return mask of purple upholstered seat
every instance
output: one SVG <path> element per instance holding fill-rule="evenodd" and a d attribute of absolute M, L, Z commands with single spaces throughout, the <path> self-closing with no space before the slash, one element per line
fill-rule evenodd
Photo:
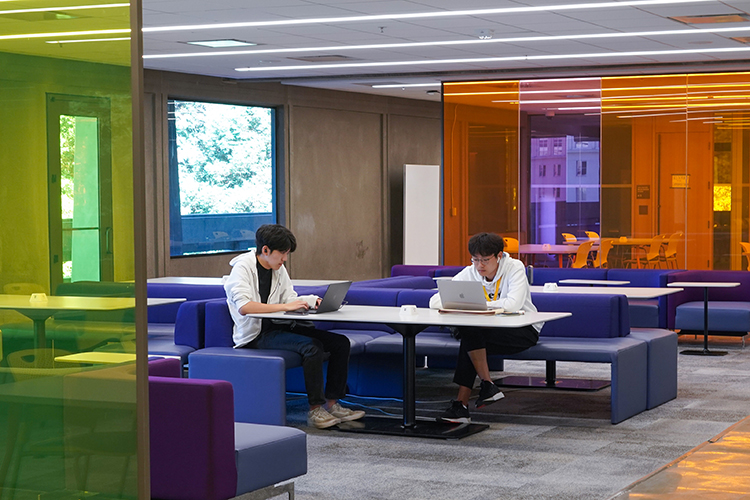
<path fill-rule="evenodd" d="M 234 422 L 233 389 L 229 382 L 213 380 L 202 380 L 155 376 L 149 376 L 151 462 L 151 498 L 183 500 L 221 500 L 231 498 L 305 474 L 307 469 L 306 436 L 303 431 L 294 428 Z M 158 360 L 149 372 L 169 375 L 173 360 Z"/>

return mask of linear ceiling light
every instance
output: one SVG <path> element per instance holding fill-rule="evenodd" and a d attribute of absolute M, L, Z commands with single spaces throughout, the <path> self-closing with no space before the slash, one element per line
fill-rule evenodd
<path fill-rule="evenodd" d="M 130 37 L 120 37 L 116 38 L 107 38 L 85 39 L 61 40 L 47 41 L 44 43 L 53 44 L 79 43 L 92 42 L 100 42 L 119 41 L 123 41 L 130 40 Z"/>
<path fill-rule="evenodd" d="M 633 32 L 604 33 L 545 36 L 499 38 L 490 40 L 471 39 L 467 40 L 452 40 L 429 42 L 396 43 L 338 46 L 301 47 L 280 49 L 242 50 L 223 51 L 144 55 L 143 59 L 154 59 L 177 58 L 226 56 L 238 55 L 271 54 L 338 51 L 429 47 L 485 44 L 554 41 L 571 41 L 593 39 L 643 37 L 673 35 L 694 35 L 703 33 L 712 34 L 750 31 L 750 26 L 743 27 L 669 30 Z"/>
<path fill-rule="evenodd" d="M 746 52 L 750 51 L 750 47 L 733 47 L 731 48 L 672 50 L 618 52 L 575 54 L 553 54 L 533 56 L 521 56 L 478 58 L 446 59 L 358 63 L 301 65 L 270 67 L 246 67 L 234 68 L 239 72 L 256 72 L 329 69 L 379 67 L 417 65 L 440 65 L 474 63 L 553 60 L 622 57 L 630 57 L 664 55 L 680 55 Z"/>
<path fill-rule="evenodd" d="M 130 3 L 113 3 L 111 4 L 85 5 L 79 6 L 52 7 L 27 9 L 4 10 L 0 10 L 0 15 L 42 12 L 57 12 L 75 10 L 110 8 L 129 7 Z"/>
<path fill-rule="evenodd" d="M 328 24 L 352 22 L 366 22 L 386 20 L 397 20 L 496 15 L 503 15 L 519 13 L 548 12 L 575 10 L 587 10 L 613 8 L 702 3 L 714 3 L 716 0 L 624 0 L 626 1 L 567 4 L 529 7 L 522 7 L 449 11 L 440 11 L 409 13 L 320 18 L 300 19 L 290 19 L 271 21 L 261 21 L 173 26 L 143 28 L 143 32 L 162 32 L 209 29 L 248 27 L 284 26 L 314 24 Z"/>
<path fill-rule="evenodd" d="M 130 29 L 111 29 L 109 30 L 97 30 L 77 31 L 65 32 L 43 33 L 32 33 L 9 35 L 0 35 L 0 40 L 7 40 L 31 38 L 40 38 L 61 37 L 76 36 L 95 35 L 118 34 L 123 34 L 130 33 Z"/>
<path fill-rule="evenodd" d="M 544 100 L 523 100 L 493 101 L 490 102 L 497 103 L 505 103 L 525 105 L 536 104 L 560 104 L 573 103 L 580 102 L 578 103 L 591 102 L 601 102 L 601 99 L 597 98 L 588 98 L 584 99 L 566 99 Z"/>

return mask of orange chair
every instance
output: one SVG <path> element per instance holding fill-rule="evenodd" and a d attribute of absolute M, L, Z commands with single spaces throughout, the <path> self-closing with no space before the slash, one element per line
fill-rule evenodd
<path fill-rule="evenodd" d="M 678 269 L 677 255 L 679 243 L 683 236 L 683 232 L 676 232 L 669 236 L 667 242 L 667 246 L 664 255 L 664 260 L 665 264 L 668 269 Z M 749 263 L 749 269 L 750 267 L 750 261 Z"/>
<path fill-rule="evenodd" d="M 597 257 L 593 262 L 594 267 L 601 268 L 608 268 L 608 255 L 614 244 L 614 240 L 610 238 L 606 238 L 601 240 L 599 249 Z"/>
<path fill-rule="evenodd" d="M 585 231 L 585 233 L 589 239 L 595 240 L 599 240 L 600 238 L 599 234 L 595 233 L 597 232 L 589 231 Z"/>
<path fill-rule="evenodd" d="M 590 240 L 581 244 L 578 248 L 573 262 L 571 265 L 572 268 L 582 268 L 588 266 L 589 253 L 594 243 L 595 242 Z"/>
<path fill-rule="evenodd" d="M 748 261 L 748 265 L 747 270 L 750 271 L 750 243 L 743 242 L 739 242 L 742 248 L 742 255 L 746 257 Z"/>
<path fill-rule="evenodd" d="M 662 249 L 666 236 L 667 235 L 657 235 L 653 238 L 646 256 L 646 266 L 652 269 L 661 268 L 661 263 L 662 261 L 666 262 L 665 255 Z"/>
<path fill-rule="evenodd" d="M 508 253 L 517 257 L 519 250 L 519 242 L 516 238 L 508 237 L 503 237 L 504 243 L 504 251 Z"/>
<path fill-rule="evenodd" d="M 566 243 L 572 243 L 577 241 L 577 237 L 570 233 L 561 233 L 563 237 L 563 242 Z"/>

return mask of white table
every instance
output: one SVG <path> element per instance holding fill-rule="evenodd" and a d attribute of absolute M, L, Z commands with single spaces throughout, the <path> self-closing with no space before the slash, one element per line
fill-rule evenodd
<path fill-rule="evenodd" d="M 559 293 L 584 294 L 624 295 L 629 298 L 638 299 L 652 299 L 675 293 L 682 291 L 682 288 L 639 287 L 623 287 L 611 288 L 601 287 L 569 286 L 559 287 L 555 290 L 545 291 L 544 287 L 539 285 L 534 285 L 529 287 L 531 292 L 540 293 Z"/>
<path fill-rule="evenodd" d="M 160 277 L 156 278 L 149 278 L 146 282 L 151 283 L 178 284 L 201 285 L 222 285 L 223 277 Z"/>
<path fill-rule="evenodd" d="M 560 312 L 530 313 L 514 316 L 479 315 L 458 313 L 442 314 L 435 310 L 418 307 L 415 315 L 402 314 L 399 307 L 345 305 L 339 311 L 317 314 L 308 318 L 319 321 L 377 323 L 385 323 L 403 336 L 403 423 L 391 419 L 374 417 L 348 425 L 340 424 L 339 428 L 346 431 L 407 436 L 440 438 L 444 439 L 464 437 L 488 428 L 483 424 L 445 424 L 430 420 L 417 420 L 415 414 L 415 387 L 416 369 L 415 338 L 418 333 L 431 326 L 520 327 L 527 326 L 534 323 L 550 321 L 570 316 L 570 312 Z M 290 319 L 283 313 L 251 314 L 258 318 L 279 319 Z"/>
<path fill-rule="evenodd" d="M 703 330 L 704 336 L 704 344 L 702 350 L 683 350 L 680 354 L 693 355 L 720 356 L 726 355 L 727 351 L 709 351 L 708 346 L 708 288 L 723 288 L 736 287 L 741 284 L 737 282 L 675 282 L 667 284 L 668 287 L 693 288 L 704 288 L 704 326 Z"/>
<path fill-rule="evenodd" d="M 136 362 L 136 355 L 132 353 L 102 352 L 93 351 L 91 352 L 82 352 L 73 354 L 57 356 L 53 360 L 57 362 L 80 364 L 80 363 L 89 364 L 119 364 L 132 362 Z"/>
<path fill-rule="evenodd" d="M 564 279 L 557 282 L 561 284 L 572 285 L 588 285 L 593 286 L 597 285 L 616 286 L 628 285 L 631 281 L 609 280 L 583 279 Z"/>
<path fill-rule="evenodd" d="M 561 269 L 563 266 L 563 255 L 569 255 L 576 254 L 580 243 L 579 241 L 577 244 L 573 245 L 541 244 L 525 244 L 519 245 L 519 257 L 522 255 L 530 255 L 534 256 L 539 255 L 558 255 L 558 264 Z"/>
<path fill-rule="evenodd" d="M 55 313 L 63 311 L 111 311 L 135 308 L 135 298 L 123 297 L 58 296 L 47 296 L 46 300 L 32 303 L 29 295 L 16 295 L 0 294 L 0 309 L 12 309 L 32 319 L 34 327 L 36 347 L 46 347 L 46 332 L 45 321 Z M 148 298 L 148 306 L 185 301 L 185 298 Z"/>

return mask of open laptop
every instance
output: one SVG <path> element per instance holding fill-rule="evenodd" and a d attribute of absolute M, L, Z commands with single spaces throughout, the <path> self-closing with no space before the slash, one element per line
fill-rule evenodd
<path fill-rule="evenodd" d="M 318 307 L 314 309 L 299 309 L 287 312 L 284 314 L 301 315 L 315 314 L 335 311 L 341 308 L 344 299 L 352 282 L 350 281 L 343 281 L 330 284 L 327 289 Z"/>
<path fill-rule="evenodd" d="M 481 283 L 476 281 L 465 281 L 439 280 L 437 283 L 443 309 L 473 310 L 480 311 L 487 311 L 488 310 L 484 289 Z"/>

